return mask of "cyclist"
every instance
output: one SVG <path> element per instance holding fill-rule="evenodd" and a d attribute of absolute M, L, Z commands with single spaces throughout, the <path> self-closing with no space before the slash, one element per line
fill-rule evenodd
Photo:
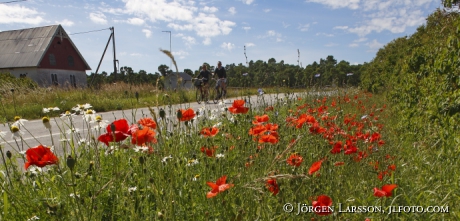
<path fill-rule="evenodd" d="M 201 69 L 199 76 L 198 74 L 197 78 L 203 77 L 201 79 L 203 83 L 201 88 L 200 86 L 200 88 L 202 96 L 203 99 L 206 94 L 207 96 L 207 86 L 209 81 L 212 76 L 210 72 L 207 69 L 207 65 L 205 64 L 202 65 L 202 71 Z M 203 88 L 205 93 L 203 95 Z"/>
<path fill-rule="evenodd" d="M 225 95 L 227 91 L 226 90 L 226 80 L 227 76 L 226 75 L 226 71 L 224 67 L 222 67 L 222 63 L 219 60 L 216 68 L 214 72 L 217 76 L 217 80 L 216 89 L 217 89 L 220 87 L 222 90 L 222 95 Z M 220 98 L 220 95 L 219 96 Z"/>

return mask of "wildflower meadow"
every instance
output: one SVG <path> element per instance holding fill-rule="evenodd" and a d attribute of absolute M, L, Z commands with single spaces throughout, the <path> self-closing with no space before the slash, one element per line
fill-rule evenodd
<path fill-rule="evenodd" d="M 30 147 L 21 139 L 24 133 L 34 133 L 26 129 L 29 122 L 19 117 L 9 124 L 10 131 L 0 131 L 1 142 L 13 138 L 15 142 L 1 144 L 1 163 L 0 183 L 2 197 L 0 201 L 1 220 L 247 220 L 456 220 L 460 218 L 458 202 L 458 162 L 443 158 L 437 151 L 404 139 L 404 134 L 397 133 L 393 126 L 398 123 L 397 113 L 391 111 L 384 97 L 352 89 L 338 89 L 326 95 L 312 92 L 270 94 L 271 99 L 262 98 L 250 104 L 247 96 L 234 97 L 230 102 L 191 108 L 190 104 L 153 106 L 139 120 L 128 117 L 107 121 L 92 109 L 92 104 L 79 104 L 69 111 L 56 107 L 43 109 L 43 130 L 62 131 L 61 139 Z M 74 127 L 76 121 L 83 122 L 87 130 Z M 49 121 L 55 121 L 60 128 L 53 128 Z"/>

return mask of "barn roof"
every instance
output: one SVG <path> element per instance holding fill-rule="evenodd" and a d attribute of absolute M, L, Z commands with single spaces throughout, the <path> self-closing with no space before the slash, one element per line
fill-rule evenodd
<path fill-rule="evenodd" d="M 39 27 L 26 29 L 6 31 L 0 32 L 0 68 L 36 67 L 38 67 L 46 52 L 56 35 L 57 37 L 67 38 L 83 61 L 87 70 L 92 70 L 89 66 L 70 38 L 64 30 L 61 25 L 53 25 L 49 26 Z"/>

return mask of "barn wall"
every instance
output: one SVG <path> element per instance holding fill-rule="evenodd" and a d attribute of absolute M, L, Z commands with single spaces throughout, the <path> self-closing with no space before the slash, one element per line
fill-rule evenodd
<path fill-rule="evenodd" d="M 71 87 L 71 75 L 75 77 L 75 85 L 78 87 L 87 87 L 87 76 L 85 71 L 67 70 L 48 69 L 28 68 L 15 68 L 13 69 L 0 69 L 0 72 L 8 72 L 14 76 L 18 78 L 24 76 L 29 78 L 35 81 L 39 85 L 44 87 L 53 86 L 52 79 L 52 74 L 56 74 L 58 86 L 65 87 Z"/>
<path fill-rule="evenodd" d="M 56 36 L 51 43 L 48 49 L 44 55 L 40 64 L 39 65 L 40 68 L 51 69 L 72 70 L 77 71 L 85 71 L 86 67 L 83 60 L 81 58 L 70 42 L 68 38 L 62 38 L 62 39 L 58 36 Z M 50 61 L 50 54 L 54 54 L 55 62 Z M 73 57 L 73 65 L 69 63 L 69 56 Z"/>

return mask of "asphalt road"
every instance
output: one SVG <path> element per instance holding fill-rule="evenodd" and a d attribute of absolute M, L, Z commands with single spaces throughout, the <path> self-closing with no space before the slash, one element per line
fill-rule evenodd
<path fill-rule="evenodd" d="M 78 133 L 72 133 L 75 142 L 86 142 L 90 140 L 88 136 L 88 126 L 91 130 L 93 125 L 87 124 L 82 115 L 74 115 L 71 126 L 68 119 L 58 117 L 50 119 L 51 127 L 51 133 L 43 124 L 41 119 L 26 121 L 21 128 L 22 134 L 22 138 L 13 139 L 8 125 L 0 125 L 0 132 L 7 132 L 0 141 L 4 154 L 8 149 L 13 153 L 24 151 L 31 147 L 34 147 L 40 144 L 50 147 L 54 144 L 55 150 L 61 150 L 63 146 L 69 146 L 64 144 L 63 140 L 69 139 L 71 135 L 67 132 L 71 127 L 78 131 Z M 160 107 L 167 111 L 167 119 L 171 122 L 177 122 L 176 111 L 180 109 L 192 108 L 194 110 L 205 110 L 209 113 L 222 111 L 223 108 L 231 106 L 234 99 L 246 99 L 246 106 L 259 106 L 263 104 L 270 105 L 276 101 L 282 99 L 294 99 L 298 96 L 302 95 L 300 92 L 295 94 L 267 94 L 260 96 L 249 96 L 227 99 L 222 103 L 214 104 L 213 102 L 205 104 L 203 103 L 199 104 L 195 102 L 179 104 L 170 106 L 152 107 L 158 115 Z M 99 113 L 95 115 L 99 115 L 110 124 L 112 122 L 117 119 L 124 118 L 132 123 L 144 117 L 153 117 L 148 108 L 138 108 L 138 109 L 114 111 Z M 330 92 L 309 92 L 308 95 L 327 96 L 331 96 Z M 57 151 L 57 155 L 62 155 L 64 151 Z M 172 127 L 173 123 L 167 125 Z M 173 128 L 167 128 L 169 131 Z"/>

